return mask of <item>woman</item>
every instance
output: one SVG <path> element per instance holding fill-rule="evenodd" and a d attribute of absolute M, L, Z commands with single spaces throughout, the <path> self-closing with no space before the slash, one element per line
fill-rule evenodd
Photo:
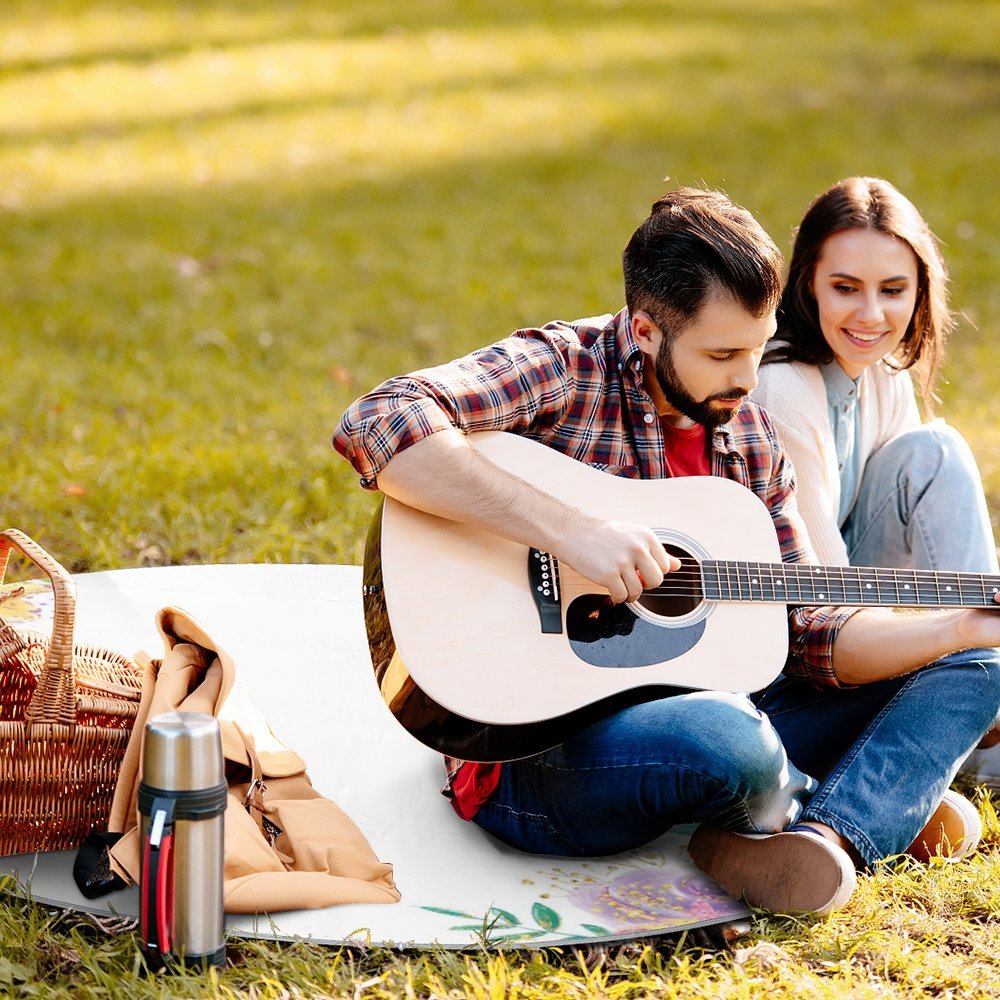
<path fill-rule="evenodd" d="M 853 176 L 836 184 L 813 201 L 799 226 L 779 311 L 777 334 L 761 365 L 755 397 L 769 412 L 796 468 L 799 505 L 820 562 L 997 574 L 997 554 L 978 470 L 965 440 L 941 420 L 922 424 L 915 397 L 913 373 L 926 410 L 930 411 L 935 380 L 953 320 L 947 305 L 947 274 L 935 237 L 914 205 L 886 180 Z M 978 751 L 963 767 L 985 780 L 1000 775 L 998 754 Z"/>

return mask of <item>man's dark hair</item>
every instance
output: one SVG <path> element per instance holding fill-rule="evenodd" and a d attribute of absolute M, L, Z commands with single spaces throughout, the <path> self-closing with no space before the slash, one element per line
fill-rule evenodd
<path fill-rule="evenodd" d="M 719 192 L 682 188 L 668 193 L 655 202 L 649 216 L 634 233 L 622 255 L 626 303 L 632 316 L 639 310 L 647 312 L 669 342 L 693 320 L 709 295 L 726 291 L 756 319 L 775 308 L 780 300 L 782 256 L 774 242 L 752 215 Z"/>

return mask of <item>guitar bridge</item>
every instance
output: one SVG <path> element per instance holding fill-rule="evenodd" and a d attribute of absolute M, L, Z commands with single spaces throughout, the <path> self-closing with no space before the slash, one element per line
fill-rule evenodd
<path fill-rule="evenodd" d="M 530 547 L 528 554 L 528 577 L 532 595 L 538 611 L 542 633 L 563 633 L 561 596 L 559 586 L 559 570 L 557 560 L 548 553 Z"/>

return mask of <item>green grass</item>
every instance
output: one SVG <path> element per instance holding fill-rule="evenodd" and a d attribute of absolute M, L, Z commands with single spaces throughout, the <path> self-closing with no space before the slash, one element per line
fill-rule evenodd
<path fill-rule="evenodd" d="M 866 172 L 890 177 L 920 206 L 944 243 L 963 320 L 950 348 L 941 411 L 967 435 L 980 461 L 993 512 L 1000 512 L 997 334 L 1000 323 L 1000 202 L 993 196 L 1000 171 L 1000 2 L 985 0 L 868 3 L 863 0 L 545 0 L 424 0 L 99 2 L 6 0 L 0 20 L 0 337 L 6 376 L 0 406 L 3 434 L 2 521 L 29 531 L 73 571 L 186 562 L 357 562 L 372 501 L 328 444 L 331 430 L 348 401 L 386 375 L 453 357 L 522 325 L 615 310 L 621 304 L 619 250 L 669 178 L 721 188 L 754 210 L 785 248 L 807 200 L 840 176 Z M 997 828 L 986 849 L 972 864 L 872 876 L 845 913 L 826 922 L 759 918 L 735 955 L 676 946 L 614 950 L 602 961 L 561 954 L 514 957 L 365 954 L 239 943 L 215 990 L 221 996 L 361 995 L 684 996 L 995 996 L 998 992 Z M 158 996 L 166 987 L 136 977 L 130 938 L 94 938 L 8 896 L 1 911 L 0 993 Z M 178 996 L 211 992 L 203 980 L 171 987 Z"/>
<path fill-rule="evenodd" d="M 970 317 L 953 340 L 944 409 L 977 447 L 995 510 L 1000 508 L 1000 454 L 992 412 L 996 365 L 988 364 L 1000 303 L 996 273 L 1000 210 L 991 193 L 997 175 L 1000 5 L 994 2 L 891 4 L 739 2 L 370 3 L 95 3 L 6 3 L 0 37 L 0 305 L 7 378 L 0 408 L 6 435 L 0 503 L 4 520 L 30 531 L 74 571 L 159 563 L 226 561 L 356 562 L 371 502 L 327 444 L 335 420 L 352 397 L 391 373 L 450 358 L 526 324 L 617 309 L 621 301 L 618 252 L 669 176 L 675 181 L 723 187 L 756 212 L 784 246 L 808 198 L 839 176 L 855 172 L 887 174 L 919 203 L 947 245 L 957 304 Z"/>
<path fill-rule="evenodd" d="M 447 997 L 492 1000 L 569 997 L 641 1000 L 646 997 L 741 998 L 815 998 L 956 997 L 991 1000 L 1000 994 L 1000 831 L 993 798 L 978 797 L 986 828 L 985 847 L 970 862 L 927 866 L 911 862 L 864 877 L 849 906 L 828 919 L 755 916 L 749 932 L 725 948 L 698 933 L 644 943 L 582 950 L 426 952 L 325 948 L 302 942 L 287 945 L 231 939 L 226 969 L 216 973 L 150 977 L 141 973 L 134 932 L 102 933 L 82 919 L 45 911 L 0 884 L 0 995 L 91 1000 L 108 996 L 253 998 L 336 997 L 376 1000 L 399 997 Z"/>

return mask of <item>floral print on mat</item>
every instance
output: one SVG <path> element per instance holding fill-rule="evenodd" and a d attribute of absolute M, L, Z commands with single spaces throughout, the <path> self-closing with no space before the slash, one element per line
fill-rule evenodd
<path fill-rule="evenodd" d="M 34 627 L 51 621 L 54 610 L 54 600 L 50 583 L 39 580 L 31 580 L 20 583 L 7 583 L 0 587 L 0 595 L 11 594 L 22 588 L 25 592 L 18 596 L 12 596 L 0 603 L 0 615 L 6 622 L 16 625 L 29 624 Z"/>
<path fill-rule="evenodd" d="M 650 847 L 605 861 L 594 859 L 571 866 L 540 869 L 538 879 L 524 879 L 522 886 L 539 885 L 538 895 L 526 914 L 492 906 L 485 917 L 453 909 L 426 906 L 421 909 L 462 920 L 449 928 L 474 932 L 490 944 L 547 938 L 576 940 L 668 931 L 683 926 L 740 919 L 750 912 L 686 862 L 683 847 L 687 840 L 678 836 L 676 853 Z"/>

